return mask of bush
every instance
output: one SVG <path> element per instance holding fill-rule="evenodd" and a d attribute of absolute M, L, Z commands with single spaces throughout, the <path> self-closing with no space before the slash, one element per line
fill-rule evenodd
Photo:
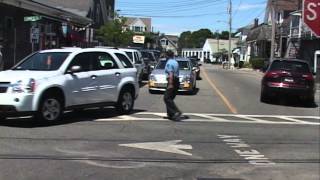
<path fill-rule="evenodd" d="M 265 67 L 265 61 L 268 59 L 262 58 L 252 58 L 251 60 L 250 58 L 250 63 L 253 69 L 261 69 Z"/>
<path fill-rule="evenodd" d="M 249 62 L 245 62 L 243 66 L 243 68 L 252 68 L 252 66 Z"/>

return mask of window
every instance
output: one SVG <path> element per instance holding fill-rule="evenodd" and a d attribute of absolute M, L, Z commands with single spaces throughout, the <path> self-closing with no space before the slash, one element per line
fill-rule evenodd
<path fill-rule="evenodd" d="M 94 70 L 103 70 L 114 69 L 118 69 L 118 66 L 116 62 L 110 54 L 102 52 L 96 52 L 91 54 L 94 66 Z"/>
<path fill-rule="evenodd" d="M 135 59 L 135 64 L 141 64 L 142 62 L 140 58 L 139 57 L 138 53 L 136 52 L 134 53 Z"/>
<path fill-rule="evenodd" d="M 67 57 L 68 57 L 69 53 L 61 52 L 55 52 L 53 53 L 36 53 L 30 57 L 25 60 L 14 68 L 14 70 L 23 70 L 42 71 L 51 71 L 58 70 L 61 66 Z"/>
<path fill-rule="evenodd" d="M 133 57 L 132 52 L 126 52 L 128 51 L 125 52 L 129 58 L 133 61 Z"/>
<path fill-rule="evenodd" d="M 92 64 L 90 60 L 90 54 L 88 53 L 80 53 L 82 54 L 78 54 L 72 61 L 69 66 L 70 69 L 73 66 L 79 66 L 81 67 L 81 71 L 83 72 L 90 71 L 92 68 Z"/>
<path fill-rule="evenodd" d="M 122 64 L 125 68 L 133 68 L 133 65 L 129 59 L 124 55 L 119 53 L 115 53 L 115 54 L 118 58 Z"/>

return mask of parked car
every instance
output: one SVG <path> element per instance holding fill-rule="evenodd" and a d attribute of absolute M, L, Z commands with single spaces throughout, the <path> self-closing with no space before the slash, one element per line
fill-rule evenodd
<path fill-rule="evenodd" d="M 124 48 L 120 48 L 119 50 L 124 51 L 128 56 L 137 69 L 139 81 L 140 82 L 142 81 L 143 75 L 147 73 L 145 70 L 145 64 L 142 58 L 142 56 L 141 52 L 135 49 Z"/>
<path fill-rule="evenodd" d="M 191 93 L 195 93 L 196 89 L 196 77 L 192 64 L 190 60 L 185 58 L 177 58 L 177 60 L 179 64 L 179 80 L 180 84 L 179 91 L 186 91 Z M 167 81 L 167 77 L 165 71 L 165 67 L 167 60 L 161 58 L 155 68 L 152 72 L 149 77 L 149 91 L 150 93 L 154 93 L 156 91 L 165 91 L 168 82 Z"/>
<path fill-rule="evenodd" d="M 293 95 L 296 97 L 301 97 L 309 103 L 314 103 L 315 88 L 313 75 L 307 62 L 301 60 L 289 59 L 275 59 L 269 66 L 262 80 L 261 87 L 261 101 L 265 102 L 269 100 L 274 96 L 279 95 Z"/>
<path fill-rule="evenodd" d="M 64 110 L 75 109 L 82 109 L 88 107 L 94 107 L 115 106 L 118 111 L 122 114 L 127 114 L 133 109 L 135 100 L 138 96 L 139 88 L 136 75 L 137 71 L 125 53 L 119 50 L 102 48 L 90 48 L 86 49 L 76 48 L 66 48 L 40 51 L 30 55 L 20 62 L 10 70 L 0 72 L 0 117 L 5 118 L 9 116 L 16 116 L 22 114 L 29 114 L 33 115 L 38 119 L 50 121 L 60 120 L 63 114 Z"/>
<path fill-rule="evenodd" d="M 199 63 L 199 59 L 198 59 L 194 57 L 190 57 L 192 58 L 188 58 L 191 60 L 194 70 L 196 74 L 196 78 L 198 81 L 201 77 L 200 78 L 200 73 L 201 69 L 200 68 L 201 64 Z"/>
<path fill-rule="evenodd" d="M 147 50 L 143 50 L 139 51 L 142 53 L 143 60 L 145 64 L 145 71 L 147 74 L 148 75 L 150 74 L 152 70 L 155 66 L 157 64 L 157 60 L 153 53 Z"/>

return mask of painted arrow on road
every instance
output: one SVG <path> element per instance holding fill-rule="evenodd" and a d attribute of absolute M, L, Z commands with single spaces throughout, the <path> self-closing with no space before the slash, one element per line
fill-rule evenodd
<path fill-rule="evenodd" d="M 192 154 L 182 150 L 191 150 L 192 148 L 192 146 L 190 145 L 186 145 L 182 144 L 178 145 L 178 143 L 182 142 L 182 140 L 171 140 L 173 141 L 157 142 L 150 142 L 142 143 L 124 144 L 119 144 L 119 146 L 135 148 L 142 149 L 158 151 L 170 153 L 179 154 L 183 155 L 192 156 Z"/>

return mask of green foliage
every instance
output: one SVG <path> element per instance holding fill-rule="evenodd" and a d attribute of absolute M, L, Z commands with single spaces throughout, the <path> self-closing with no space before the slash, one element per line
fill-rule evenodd
<path fill-rule="evenodd" d="M 265 58 L 261 58 L 255 57 L 256 58 L 251 58 L 250 61 L 250 63 L 253 69 L 262 69 L 265 65 L 266 58 L 265 60 Z"/>
<path fill-rule="evenodd" d="M 243 68 L 252 68 L 252 67 L 251 63 L 247 62 L 246 61 L 243 65 Z"/>
<path fill-rule="evenodd" d="M 200 29 L 200 30 L 192 32 L 190 31 L 188 31 L 181 33 L 179 40 L 179 47 L 182 48 L 199 48 L 203 47 L 204 44 L 207 38 L 213 38 L 213 33 L 208 29 Z"/>
<path fill-rule="evenodd" d="M 229 39 L 229 32 L 227 31 L 222 31 L 221 33 L 217 32 L 213 33 L 208 29 L 202 29 L 193 32 L 189 31 L 182 32 L 179 39 L 179 46 L 181 49 L 184 48 L 202 48 L 206 40 L 206 39 L 211 38 L 217 39 L 215 38 L 224 39 Z M 232 33 L 232 37 L 235 37 L 233 36 L 237 33 Z"/>
<path fill-rule="evenodd" d="M 103 41 L 105 45 L 110 46 L 118 47 L 119 46 L 126 46 L 132 42 L 133 32 L 129 31 L 123 31 L 124 23 L 125 25 L 126 20 L 125 18 L 121 18 L 119 19 L 115 19 L 115 20 L 108 23 L 101 27 L 98 31 L 98 38 Z"/>

